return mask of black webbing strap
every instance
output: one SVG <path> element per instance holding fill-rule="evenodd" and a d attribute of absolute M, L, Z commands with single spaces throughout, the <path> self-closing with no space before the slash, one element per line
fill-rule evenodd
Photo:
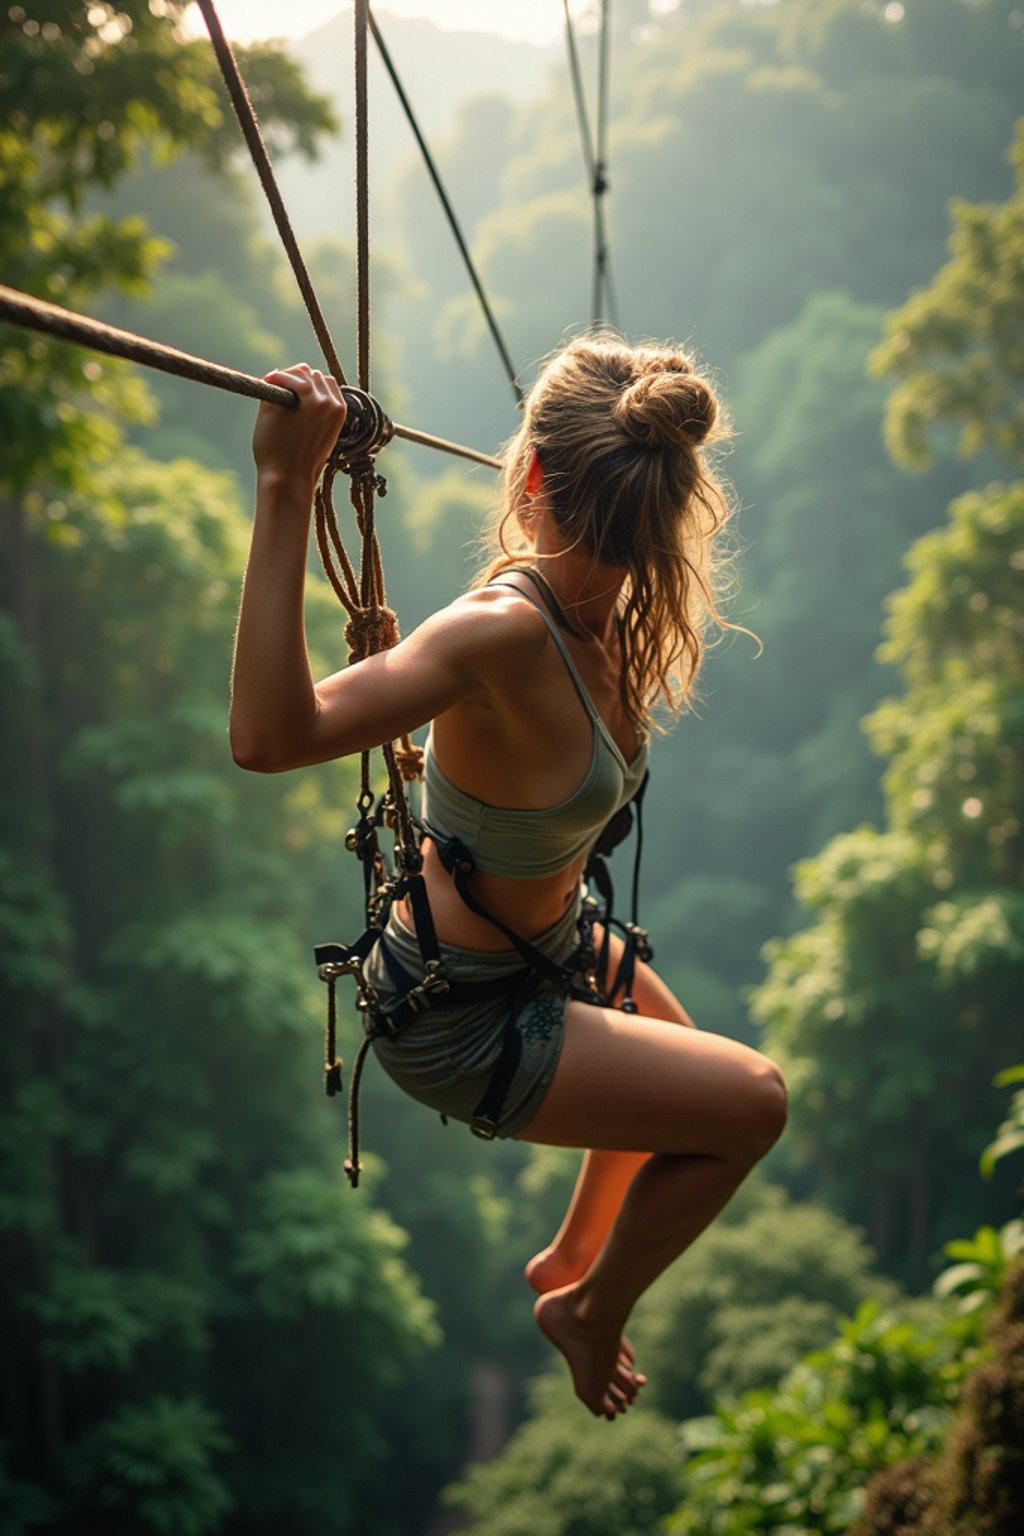
<path fill-rule="evenodd" d="M 425 822 L 421 822 L 423 834 L 434 842 L 446 870 L 451 874 L 458 894 L 469 909 L 499 930 L 516 950 L 529 968 L 546 980 L 558 985 L 564 985 L 569 978 L 570 972 L 512 929 L 501 919 L 487 909 L 475 896 L 469 886 L 469 878 L 475 868 L 470 850 L 456 837 L 443 837 Z"/>
<path fill-rule="evenodd" d="M 585 870 L 586 884 L 596 890 L 603 904 L 603 911 L 598 919 L 603 925 L 603 938 L 600 953 L 596 956 L 594 969 L 603 1001 L 628 1013 L 638 1012 L 632 990 L 637 960 L 650 961 L 653 952 L 648 933 L 638 924 L 639 880 L 643 841 L 642 806 L 650 775 L 646 772 L 633 800 L 613 817 L 598 839 Z M 613 917 L 614 889 L 606 858 L 630 832 L 635 822 L 636 842 L 633 867 L 630 920 L 623 923 Z M 611 930 L 619 929 L 623 937 L 623 949 L 613 983 L 608 985 Z"/>
<path fill-rule="evenodd" d="M 315 954 L 322 978 L 329 982 L 328 1093 L 341 1091 L 341 1063 L 333 1059 L 335 979 L 342 974 L 353 974 L 369 1024 L 355 1061 L 349 1093 L 349 1155 L 345 1168 L 353 1188 L 358 1184 L 358 1093 L 365 1058 L 374 1037 L 398 1035 L 404 1026 L 430 1009 L 439 998 L 452 1003 L 491 992 L 510 996 L 498 1057 L 469 1127 L 482 1140 L 497 1137 L 502 1109 L 522 1056 L 523 1042 L 517 1019 L 543 981 L 594 1003 L 612 1003 L 620 994 L 622 1011 L 637 1012 L 631 993 L 637 960 L 651 959 L 650 939 L 637 921 L 642 840 L 642 803 L 648 780 L 646 773 L 632 801 L 611 819 L 597 840 L 584 876 L 597 891 L 603 905 L 588 896 L 581 921 L 583 944 L 572 965 L 560 965 L 486 908 L 469 887 L 475 863 L 469 850 L 457 837 L 443 837 L 425 822 L 418 823 L 422 836 L 430 838 L 466 907 L 500 931 L 524 962 L 524 971 L 488 981 L 469 982 L 452 979 L 443 963 L 425 881 L 420 866 L 379 888 L 373 918 L 354 945 L 331 943 L 316 946 Z M 424 972 L 420 979 L 406 970 L 389 949 L 384 930 L 392 903 L 405 895 L 409 899 Z M 613 891 L 606 858 L 631 830 L 635 818 L 637 838 L 633 875 L 631 920 L 623 925 L 612 915 Z M 380 866 L 376 835 L 380 817 L 364 799 L 360 805 L 360 826 L 351 833 L 349 846 L 359 853 L 366 871 Z M 378 942 L 382 962 L 397 997 L 383 1005 L 363 974 L 363 963 Z M 611 930 L 614 926 L 624 934 L 623 952 L 613 984 L 607 989 Z M 586 956 L 587 937 L 595 920 L 603 922 L 604 934 L 600 958 Z M 576 976 L 581 959 L 593 966 L 584 989 L 577 984 Z"/>
<path fill-rule="evenodd" d="M 523 1038 L 517 1023 L 520 1014 L 539 984 L 539 978 L 533 971 L 527 971 L 520 984 L 512 1001 L 503 1030 L 500 1053 L 485 1092 L 475 1108 L 470 1127 L 472 1134 L 483 1140 L 493 1140 L 497 1135 L 501 1113 L 509 1090 L 522 1056 Z"/>
<path fill-rule="evenodd" d="M 414 927 L 424 967 L 440 962 L 440 949 L 425 880 L 421 868 L 402 881 L 396 895 L 408 894 L 412 911 Z"/>
<path fill-rule="evenodd" d="M 436 846 L 445 869 L 451 874 L 457 892 L 468 909 L 499 930 L 522 958 L 526 968 L 512 999 L 503 1029 L 500 1052 L 486 1089 L 475 1109 L 470 1125 L 471 1132 L 480 1139 L 493 1140 L 497 1135 L 501 1112 L 522 1055 L 523 1041 L 517 1022 L 520 1013 L 543 980 L 563 990 L 572 980 L 573 968 L 558 964 L 536 946 L 517 933 L 481 903 L 470 888 L 469 881 L 475 865 L 469 850 L 457 837 L 442 837 L 424 821 L 420 829 Z"/>

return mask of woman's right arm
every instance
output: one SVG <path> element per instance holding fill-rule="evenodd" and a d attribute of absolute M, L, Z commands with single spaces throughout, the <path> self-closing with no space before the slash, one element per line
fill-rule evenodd
<path fill-rule="evenodd" d="M 261 404 L 253 443 L 257 467 L 257 501 L 235 647 L 230 722 L 231 749 L 239 766 L 258 772 L 279 772 L 353 754 L 400 737 L 475 694 L 489 691 L 544 646 L 547 631 L 530 608 L 498 589 L 472 592 L 431 617 L 398 645 L 314 683 L 309 665 L 303 611 L 309 523 L 316 480 L 344 422 L 344 405 L 335 381 L 304 366 L 267 375 L 269 381 L 294 389 L 301 399 L 298 411 Z"/>
<path fill-rule="evenodd" d="M 316 482 L 345 420 L 345 406 L 335 380 L 302 365 L 268 374 L 267 381 L 295 391 L 301 403 L 296 411 L 265 403 L 260 406 L 252 443 L 257 472 L 255 512 L 236 637 L 231 693 L 230 736 L 233 755 L 241 767 L 271 772 L 278 758 L 307 737 L 315 721 L 317 705 L 307 652 L 303 609 L 309 528 Z"/>

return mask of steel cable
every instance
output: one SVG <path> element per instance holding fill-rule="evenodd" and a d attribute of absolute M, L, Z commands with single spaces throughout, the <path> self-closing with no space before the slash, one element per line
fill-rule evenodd
<path fill-rule="evenodd" d="M 382 60 L 423 158 L 427 170 L 439 199 L 498 352 L 517 402 L 522 405 L 524 397 L 511 357 L 484 289 L 452 205 L 391 56 L 371 10 L 369 14 L 369 25 Z"/>

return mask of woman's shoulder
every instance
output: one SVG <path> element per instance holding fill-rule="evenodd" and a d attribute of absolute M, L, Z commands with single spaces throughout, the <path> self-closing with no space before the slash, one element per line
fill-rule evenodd
<path fill-rule="evenodd" d="M 494 656 L 524 660 L 543 651 L 548 640 L 548 630 L 543 617 L 534 603 L 511 586 L 491 585 L 472 589 L 462 594 L 435 616 L 435 623 L 441 623 L 463 645 L 470 646 L 483 660 Z"/>

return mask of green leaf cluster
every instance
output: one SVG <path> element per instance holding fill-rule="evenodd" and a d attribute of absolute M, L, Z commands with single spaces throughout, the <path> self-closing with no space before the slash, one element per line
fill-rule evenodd
<path fill-rule="evenodd" d="M 1017 468 L 1024 464 L 1024 292 L 1020 279 L 1021 250 L 1024 245 L 1024 119 L 1010 153 L 1017 180 L 1016 195 L 1004 203 L 975 205 L 958 198 L 952 206 L 953 225 L 948 261 L 931 284 L 888 317 L 885 340 L 871 358 L 875 373 L 899 380 L 891 400 L 886 425 L 887 441 L 895 457 L 916 468 L 931 462 L 934 442 L 942 443 L 955 428 L 959 452 L 967 458 L 988 449 Z"/>
<path fill-rule="evenodd" d="M 178 26 L 185 0 L 119 0 L 117 7 L 59 0 L 41 7 L 11 6 L 0 30 L 0 87 L 4 108 L 0 133 L 0 260 L 5 282 L 68 308 L 89 310 L 103 292 L 144 295 L 171 248 L 134 211 L 121 216 L 86 206 L 98 189 L 109 189 L 142 161 L 166 162 L 190 149 L 223 175 L 237 144 L 237 132 L 208 43 L 183 38 Z M 120 439 L 114 420 L 152 421 L 150 395 L 122 363 L 89 355 L 67 344 L 4 326 L 0 346 L 0 433 L 6 445 L 1 482 L 21 492 L 38 476 L 70 486 L 80 484 L 84 465 L 110 459 Z M 313 155 L 318 137 L 336 126 L 326 103 L 308 91 L 294 62 L 278 50 L 264 46 L 242 51 L 241 59 L 270 142 Z"/>
<path fill-rule="evenodd" d="M 960 1311 L 969 1312 L 986 1306 L 1000 1293 L 1008 1272 L 1024 1250 L 1024 1220 L 1017 1218 L 997 1230 L 990 1226 L 979 1228 L 972 1239 L 955 1241 L 944 1246 L 946 1256 L 960 1261 L 945 1269 L 937 1278 L 934 1288 L 936 1294 L 942 1296 L 957 1295 Z"/>
<path fill-rule="evenodd" d="M 796 1092 L 790 1147 L 816 1165 L 815 1187 L 868 1228 L 885 1254 L 896 1223 L 909 1225 L 916 1276 L 922 1279 L 928 1250 L 949 1233 L 948 1218 L 959 1203 L 964 1226 L 971 1208 L 964 1173 L 992 1118 L 986 1090 L 995 1070 L 1014 1053 L 1024 946 L 1022 769 L 1024 765 L 1021 571 L 1024 567 L 1024 487 L 1018 482 L 971 492 L 954 500 L 946 526 L 919 539 L 906 559 L 910 583 L 890 600 L 883 660 L 900 668 L 906 690 L 869 714 L 864 726 L 874 749 L 889 759 L 883 783 L 887 825 L 840 835 L 796 871 L 796 896 L 814 925 L 768 947 L 769 975 L 753 996 L 768 1048 L 786 1063 Z M 919 303 L 942 317 L 953 304 L 945 271 Z M 972 353 L 970 335 L 954 328 L 947 334 L 947 354 L 954 369 Z M 921 381 L 937 379 L 941 366 L 923 345 L 917 354 Z M 935 1187 L 942 1187 L 945 1221 L 935 1222 Z M 985 267 L 976 251 L 968 264 L 977 278 Z M 1003 379 L 1005 398 L 1012 396 L 1011 369 Z M 1017 262 L 1015 283 L 1024 294 L 1024 273 Z"/>
<path fill-rule="evenodd" d="M 948 1437 L 936 1456 L 919 1455 L 876 1475 L 868 1487 L 861 1518 L 849 1536 L 945 1536 L 950 1530 L 976 1536 L 995 1536 L 1018 1529 L 1024 1517 L 1024 1266 L 1020 1262 L 1006 1269 L 997 1305 L 988 1323 L 986 1350 L 963 1384 Z"/>
<path fill-rule="evenodd" d="M 1007 1117 L 999 1127 L 995 1140 L 984 1149 L 980 1164 L 984 1177 L 991 1177 L 997 1163 L 1003 1158 L 1024 1149 L 1024 1089 L 1019 1089 L 1013 1096 Z M 1024 1081 L 1024 1064 L 1007 1069 L 996 1077 L 996 1087 Z"/>
<path fill-rule="evenodd" d="M 808 1356 L 786 1376 L 775 1391 L 752 1392 L 717 1406 L 713 1416 L 684 1424 L 686 1499 L 667 1527 L 680 1536 L 739 1536 L 746 1531 L 763 1536 L 795 1536 L 796 1532 L 843 1532 L 857 1518 L 867 1480 L 874 1471 L 939 1446 L 960 1386 L 973 1357 L 978 1328 L 954 1313 L 921 1304 L 891 1312 L 868 1300 L 840 1328 L 833 1344 Z"/>
<path fill-rule="evenodd" d="M 895 1288 L 872 1270 L 872 1255 L 859 1232 L 821 1206 L 792 1200 L 781 1188 L 757 1180 L 743 1188 L 727 1210 L 686 1256 L 666 1273 L 639 1306 L 630 1331 L 640 1361 L 650 1366 L 645 1399 L 674 1420 L 706 1412 L 716 1398 L 772 1386 L 807 1352 L 832 1340 L 838 1316 L 853 1313 L 868 1297 L 894 1299 Z"/>

